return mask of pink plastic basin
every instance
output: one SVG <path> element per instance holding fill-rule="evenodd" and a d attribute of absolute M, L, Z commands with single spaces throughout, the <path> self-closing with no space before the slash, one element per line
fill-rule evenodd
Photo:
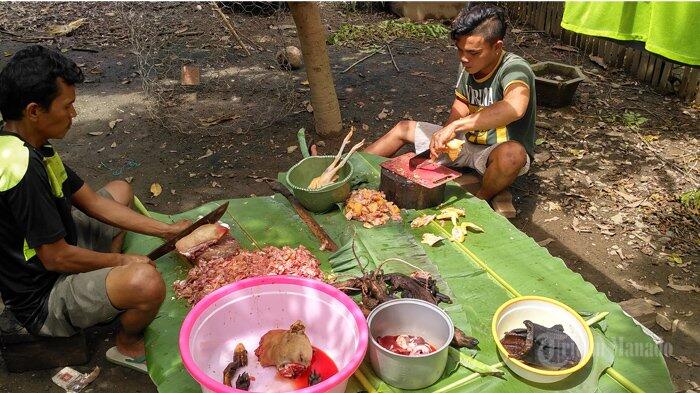
<path fill-rule="evenodd" d="M 251 391 L 270 393 L 294 391 L 301 393 L 344 392 L 349 378 L 356 371 L 363 359 L 368 346 L 368 331 L 366 321 L 358 306 L 348 296 L 331 286 L 316 280 L 290 276 L 266 276 L 247 279 L 223 287 L 208 295 L 195 305 L 185 318 L 179 337 L 179 349 L 185 368 L 201 386 L 203 392 L 244 392 L 222 384 L 223 370 L 232 359 L 235 346 L 242 342 L 248 351 L 248 366 L 243 370 L 256 379 L 251 384 Z M 338 373 L 316 385 L 297 390 L 277 375 L 274 367 L 261 368 L 254 353 L 262 335 L 272 329 L 286 329 L 297 320 L 302 320 L 306 326 L 306 332 L 313 346 L 322 350 L 333 360 L 338 368 Z"/>

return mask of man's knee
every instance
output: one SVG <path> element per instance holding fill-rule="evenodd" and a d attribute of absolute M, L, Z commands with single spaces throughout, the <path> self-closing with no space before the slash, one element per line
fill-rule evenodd
<path fill-rule="evenodd" d="M 107 190 L 115 201 L 123 205 L 128 206 L 132 204 L 134 195 L 132 186 L 128 182 L 121 180 L 117 180 L 108 183 L 103 189 Z"/>
<path fill-rule="evenodd" d="M 514 141 L 508 141 L 498 146 L 493 152 L 490 158 L 493 164 L 495 162 L 502 170 L 511 171 L 518 171 L 526 165 L 527 161 L 527 153 L 523 146 L 519 143 Z"/>
<path fill-rule="evenodd" d="M 416 121 L 408 120 L 401 120 L 392 130 L 395 134 L 396 137 L 405 143 L 414 143 L 414 136 Z"/>
<path fill-rule="evenodd" d="M 132 294 L 134 298 L 139 299 L 135 305 L 138 308 L 149 308 L 159 306 L 164 300 L 166 289 L 162 277 L 155 267 L 149 264 L 130 264 L 128 268 L 125 282 L 121 289 Z"/>

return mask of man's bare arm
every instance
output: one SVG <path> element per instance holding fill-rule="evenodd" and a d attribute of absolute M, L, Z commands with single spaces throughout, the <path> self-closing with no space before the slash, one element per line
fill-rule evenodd
<path fill-rule="evenodd" d="M 37 255 L 44 266 L 47 270 L 64 273 L 78 273 L 91 271 L 103 268 L 120 266 L 132 263 L 149 263 L 150 261 L 147 257 L 138 255 L 121 254 L 113 253 L 102 253 L 70 245 L 63 238 L 53 243 L 42 245 L 36 248 Z"/>
<path fill-rule="evenodd" d="M 85 183 L 77 192 L 73 194 L 71 201 L 76 207 L 89 216 L 107 224 L 126 230 L 143 234 L 167 238 L 175 235 L 185 228 L 189 223 L 187 222 L 181 222 L 174 224 L 167 224 L 139 214 L 128 207 L 121 204 L 111 199 L 103 197 L 96 193 Z"/>
<path fill-rule="evenodd" d="M 468 105 L 459 99 L 455 98 L 451 108 L 450 115 L 447 121 L 442 126 L 446 126 L 450 124 L 456 120 L 463 118 L 469 115 L 469 109 Z"/>
<path fill-rule="evenodd" d="M 505 126 L 523 117 L 527 110 L 529 102 L 529 88 L 523 84 L 519 83 L 511 85 L 505 92 L 503 100 L 497 102 L 485 108 L 478 112 L 457 121 L 455 125 L 455 132 L 467 132 L 477 130 L 486 130 Z"/>
<path fill-rule="evenodd" d="M 504 99 L 493 104 L 475 113 L 454 121 L 433 135 L 430 146 L 431 154 L 433 158 L 445 149 L 445 144 L 452 139 L 456 137 L 456 133 L 461 132 L 469 132 L 477 130 L 486 130 L 501 127 L 509 124 L 523 117 L 527 110 L 529 103 L 529 88 L 521 83 L 517 83 L 508 87 L 504 93 Z"/>

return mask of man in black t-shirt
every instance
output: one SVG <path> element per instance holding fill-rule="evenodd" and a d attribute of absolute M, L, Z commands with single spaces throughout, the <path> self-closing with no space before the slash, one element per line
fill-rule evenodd
<path fill-rule="evenodd" d="M 138 214 L 129 208 L 133 198 L 131 187 L 124 181 L 114 181 L 95 193 L 73 170 L 62 162 L 60 156 L 49 143 L 49 139 L 61 139 L 66 135 L 75 116 L 75 85 L 84 79 L 82 72 L 75 63 L 60 54 L 40 46 L 31 46 L 16 53 L 0 73 L 0 113 L 6 124 L 0 130 L 0 293 L 7 308 L 31 333 L 50 336 L 69 336 L 84 328 L 119 317 L 122 326 L 116 336 L 116 347 L 111 349 L 113 358 L 130 359 L 138 369 L 144 370 L 142 331 L 154 319 L 165 293 L 165 285 L 154 265 L 146 256 L 120 254 L 125 230 L 166 238 L 179 233 L 188 223 L 165 224 Z"/>

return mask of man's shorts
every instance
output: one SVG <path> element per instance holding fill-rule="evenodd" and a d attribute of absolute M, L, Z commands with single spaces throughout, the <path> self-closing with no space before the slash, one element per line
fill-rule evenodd
<path fill-rule="evenodd" d="M 489 154 L 500 144 L 488 145 L 482 145 L 471 143 L 467 141 L 463 146 L 461 151 L 456 160 L 450 163 L 449 166 L 454 167 L 466 167 L 474 169 L 482 175 L 485 173 Z M 415 152 L 419 154 L 429 149 L 432 135 L 436 132 L 443 128 L 442 126 L 425 122 L 417 122 L 414 137 Z M 527 154 L 526 164 L 517 175 L 521 176 L 528 172 L 530 165 L 530 158 Z M 457 138 L 464 139 L 464 133 Z"/>
<path fill-rule="evenodd" d="M 50 293 L 48 301 L 48 315 L 38 334 L 56 337 L 65 337 L 70 336 L 85 328 L 101 323 L 110 321 L 123 311 L 113 307 L 107 295 L 106 284 L 106 278 L 112 268 L 105 268 L 84 273 L 70 274 L 64 274 L 59 277 Z M 73 217 L 77 228 L 78 246 L 100 252 L 109 252 L 113 238 L 119 234 L 120 230 L 90 217 L 74 208 Z M 102 196 L 112 199 L 111 194 L 101 188 L 97 193 Z"/>

